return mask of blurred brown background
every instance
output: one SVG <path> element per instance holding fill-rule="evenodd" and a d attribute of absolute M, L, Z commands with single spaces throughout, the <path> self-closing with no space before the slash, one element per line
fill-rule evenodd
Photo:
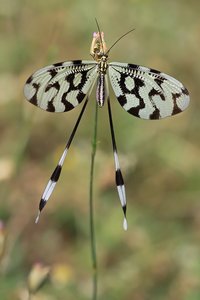
<path fill-rule="evenodd" d="M 23 85 L 29 75 L 39 68 L 52 63 L 75 59 L 90 59 L 89 50 L 93 32 L 97 30 L 94 18 L 97 18 L 109 47 L 120 35 L 133 28 L 137 29 L 113 48 L 110 54 L 110 61 L 128 62 L 155 68 L 171 75 L 185 84 L 191 94 L 191 104 L 188 110 L 179 115 L 159 121 L 145 121 L 132 117 L 121 108 L 112 93 L 113 116 L 120 159 L 127 190 L 129 231 L 124 232 L 122 228 L 122 213 L 114 181 L 114 166 L 106 105 L 99 113 L 98 148 L 96 159 L 95 176 L 95 218 L 99 272 L 99 299 L 119 300 L 200 300 L 200 174 L 200 112 L 199 97 L 200 61 L 199 57 L 200 35 L 200 2 L 195 0 L 143 1 L 136 0 L 86 1 L 49 0 L 45 1 L 15 0 L 0 0 L 0 197 L 0 251 L 1 257 L 0 300 L 26 300 L 26 288 L 28 275 L 36 263 L 51 267 L 51 274 L 45 285 L 35 295 L 33 299 L 47 300 L 56 299 L 90 299 L 91 289 L 91 273 L 88 205 L 91 138 L 94 115 L 95 94 L 93 94 L 66 160 L 60 180 L 53 195 L 45 208 L 38 226 L 34 224 L 39 201 L 46 183 L 57 162 L 78 115 L 80 106 L 67 114 L 50 114 L 30 105 L 23 97 Z"/>

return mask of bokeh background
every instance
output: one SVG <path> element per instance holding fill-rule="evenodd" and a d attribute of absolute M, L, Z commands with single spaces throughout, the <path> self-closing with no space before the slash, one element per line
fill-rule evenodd
<path fill-rule="evenodd" d="M 89 192 L 89 173 L 95 102 L 95 94 L 93 94 L 66 160 L 59 183 L 43 213 L 38 226 L 34 224 L 40 198 L 46 183 L 57 162 L 78 115 L 80 106 L 67 114 L 51 114 L 30 105 L 23 96 L 23 85 L 29 75 L 39 68 L 55 62 L 76 59 L 90 59 L 89 50 L 93 32 L 97 30 L 94 18 L 98 19 L 109 47 L 120 35 L 133 28 L 137 29 L 118 43 L 110 52 L 110 60 L 133 63 L 158 69 L 175 77 L 185 84 L 191 94 L 191 104 L 188 110 L 179 115 L 159 121 L 147 121 L 134 118 L 122 109 L 112 94 L 112 108 L 119 155 L 127 190 L 129 231 L 124 232 L 122 228 L 122 213 L 114 181 L 114 168 L 107 110 L 106 106 L 99 110 L 98 147 L 96 159 L 94 192 L 97 251 L 99 270 L 99 299 L 119 300 L 200 300 L 200 294 L 200 110 L 199 99 L 200 61 L 199 57 L 200 35 L 200 2 L 195 0 L 172 0 L 164 1 L 152 0 L 102 1 L 60 0 L 0 0 L 0 205 L 0 300 L 27 300 L 27 284 L 35 293 L 31 299 L 43 300 L 62 299 L 91 299 L 91 271 L 88 198 Z M 41 281 L 44 285 L 38 290 Z"/>

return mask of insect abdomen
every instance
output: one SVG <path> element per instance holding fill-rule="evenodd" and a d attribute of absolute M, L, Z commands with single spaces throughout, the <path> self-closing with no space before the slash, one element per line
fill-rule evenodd
<path fill-rule="evenodd" d="M 96 98 L 98 104 L 101 108 L 103 106 L 106 98 L 106 92 L 105 79 L 105 75 L 101 73 L 100 73 L 97 80 Z"/>

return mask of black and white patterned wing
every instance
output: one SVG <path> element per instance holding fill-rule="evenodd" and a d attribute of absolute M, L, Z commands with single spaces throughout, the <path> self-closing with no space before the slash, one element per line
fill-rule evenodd
<path fill-rule="evenodd" d="M 52 112 L 61 112 L 68 111 L 80 104 L 87 94 L 95 81 L 97 77 L 97 64 L 92 61 L 86 61 L 76 60 L 78 61 L 65 62 L 57 63 L 43 68 L 37 71 L 28 78 L 24 87 L 24 94 L 28 101 L 37 106 L 47 111 Z"/>
<path fill-rule="evenodd" d="M 156 70 L 132 64 L 114 62 L 109 64 L 109 76 L 112 87 L 117 98 L 120 104 L 126 111 L 135 116 L 144 119 L 161 119 L 181 112 L 187 108 L 190 100 L 188 91 L 179 81 L 168 75 Z"/>

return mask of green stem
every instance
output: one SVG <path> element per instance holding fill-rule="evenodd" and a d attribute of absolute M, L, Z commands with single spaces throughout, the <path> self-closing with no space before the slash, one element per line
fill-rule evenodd
<path fill-rule="evenodd" d="M 91 161 L 90 174 L 90 190 L 89 199 L 90 219 L 90 229 L 91 249 L 91 256 L 93 272 L 93 287 L 92 300 L 96 300 L 97 298 L 97 287 L 98 271 L 97 266 L 96 247 L 95 238 L 94 219 L 93 199 L 93 189 L 94 169 L 94 165 L 96 152 L 97 140 L 97 131 L 98 111 L 98 105 L 96 102 L 95 114 L 94 125 L 94 129 L 92 143 Z"/>

